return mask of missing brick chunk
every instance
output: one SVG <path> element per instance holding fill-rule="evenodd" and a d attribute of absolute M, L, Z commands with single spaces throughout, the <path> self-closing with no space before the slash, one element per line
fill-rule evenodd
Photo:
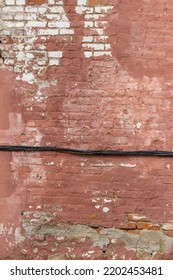
<path fill-rule="evenodd" d="M 4 58 L 2 54 L 2 50 L 0 50 L 0 59 L 4 64 Z"/>

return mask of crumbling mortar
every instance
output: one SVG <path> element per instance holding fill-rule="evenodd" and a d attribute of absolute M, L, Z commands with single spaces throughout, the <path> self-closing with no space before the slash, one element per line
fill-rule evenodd
<path fill-rule="evenodd" d="M 37 223 L 33 230 L 29 221 L 25 220 L 23 227 L 28 237 L 32 239 L 34 235 L 41 236 L 50 236 L 59 237 L 63 236 L 65 239 L 72 238 L 79 238 L 86 237 L 93 241 L 93 247 L 97 247 L 102 248 L 106 255 L 108 247 L 111 243 L 111 239 L 120 240 L 124 245 L 127 250 L 133 250 L 137 254 L 147 253 L 154 254 L 157 252 L 162 253 L 166 253 L 170 250 L 173 243 L 173 239 L 170 237 L 164 235 L 161 231 L 147 230 L 141 230 L 141 234 L 137 235 L 128 233 L 127 230 L 123 230 L 119 229 L 103 227 L 95 227 L 84 225 L 75 224 L 67 225 L 67 224 L 48 221 L 45 223 L 40 225 L 41 221 L 38 220 L 39 225 Z M 29 233 L 28 229 L 29 227 L 31 231 Z M 158 247 L 158 241 L 160 245 Z"/>

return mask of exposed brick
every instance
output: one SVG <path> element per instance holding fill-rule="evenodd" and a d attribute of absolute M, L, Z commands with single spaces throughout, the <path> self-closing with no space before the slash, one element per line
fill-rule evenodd
<path fill-rule="evenodd" d="M 46 3 L 46 0 L 26 0 L 26 4 L 29 5 L 41 5 Z"/>
<path fill-rule="evenodd" d="M 163 230 L 163 233 L 168 236 L 171 237 L 173 237 L 173 231 L 169 230 Z"/>
<path fill-rule="evenodd" d="M 88 0 L 87 2 L 89 6 L 95 6 L 102 5 L 100 6 L 106 5 L 104 6 L 108 5 L 112 5 L 113 4 L 113 0 Z"/>
<path fill-rule="evenodd" d="M 154 224 L 147 222 L 138 222 L 137 224 L 137 228 L 140 229 L 156 230 L 160 230 L 160 225 L 158 224 Z"/>
<path fill-rule="evenodd" d="M 46 3 L 46 0 L 37 0 L 37 5 L 41 5 Z"/>
<path fill-rule="evenodd" d="M 26 4 L 29 5 L 37 5 L 37 0 L 26 0 Z"/>
<path fill-rule="evenodd" d="M 129 221 L 140 222 L 147 222 L 150 220 L 146 219 L 148 218 L 142 215 L 132 214 L 128 214 L 127 216 Z"/>

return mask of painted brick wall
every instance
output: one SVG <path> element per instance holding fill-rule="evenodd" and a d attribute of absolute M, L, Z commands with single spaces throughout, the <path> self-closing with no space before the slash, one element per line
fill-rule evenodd
<path fill-rule="evenodd" d="M 0 144 L 33 145 L 54 145 L 82 149 L 165 150 L 172 150 L 173 134 L 172 126 L 173 120 L 172 113 L 173 91 L 172 72 L 173 74 L 172 22 L 173 4 L 171 0 L 158 1 L 152 0 L 30 0 L 1 0 L 0 8 Z M 0 152 L 0 259 L 27 259 L 173 259 L 173 253 L 173 163 L 171 158 L 104 157 L 100 156 L 95 157 L 50 153 Z"/>

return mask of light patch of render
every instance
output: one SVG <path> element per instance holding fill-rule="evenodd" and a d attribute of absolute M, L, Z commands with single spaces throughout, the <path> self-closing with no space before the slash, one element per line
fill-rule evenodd
<path fill-rule="evenodd" d="M 111 5 L 102 6 L 98 6 L 92 7 L 87 5 L 87 0 L 78 0 L 77 3 L 76 12 L 79 14 L 84 14 L 84 34 L 83 39 L 82 46 L 84 49 L 84 53 L 86 58 L 94 57 L 107 56 L 112 56 L 111 46 L 108 42 L 108 37 L 106 34 L 106 28 L 109 20 L 105 20 L 105 15 L 114 7 Z M 90 30 L 96 34 L 94 35 L 85 35 L 85 30 Z"/>
<path fill-rule="evenodd" d="M 13 178 L 14 182 L 19 182 L 21 174 L 19 174 L 21 168 L 25 166 L 29 166 L 30 168 L 29 174 L 23 180 L 24 186 L 27 187 L 30 183 L 34 183 L 36 187 L 37 186 L 43 184 L 45 181 L 46 174 L 44 166 L 42 162 L 42 158 L 37 155 L 37 157 L 33 157 L 33 156 L 29 154 L 17 153 L 12 153 L 12 157 L 9 163 Z M 0 143 L 15 143 L 15 139 L 23 134 L 27 134 L 29 130 L 32 135 L 32 139 L 26 143 L 20 143 L 23 145 L 35 145 L 33 144 L 39 145 L 42 138 L 42 135 L 36 127 L 26 127 L 22 119 L 22 115 L 18 113 L 10 112 L 8 116 L 9 120 L 9 130 L 0 130 Z M 0 227 L 0 235 L 5 237 L 8 241 L 9 236 L 11 236 L 13 231 L 12 224 L 4 225 L 1 222 Z M 19 227 L 15 229 L 14 236 L 15 240 L 9 242 L 9 247 L 13 247 L 16 244 L 24 241 L 24 237 L 20 233 L 21 231 Z M 8 201 L 15 199 L 15 197 L 11 195 Z M 21 186 L 18 186 L 19 191 Z"/>
<path fill-rule="evenodd" d="M 36 127 L 26 127 L 23 121 L 22 116 L 22 114 L 10 112 L 8 118 L 9 116 L 9 122 L 10 126 L 8 130 L 0 130 L 0 141 L 1 143 L 8 142 L 10 138 L 10 142 L 15 142 L 15 138 L 18 137 L 23 134 L 32 134 L 32 138 L 30 140 L 29 138 L 27 142 L 21 142 L 21 145 L 40 145 L 42 139 L 42 135 Z M 40 158 L 26 157 L 27 156 L 22 157 L 20 153 L 12 153 L 12 157 L 11 168 L 14 171 L 13 174 L 15 180 L 18 179 L 18 171 L 17 171 L 20 166 L 22 167 L 26 162 L 26 160 L 29 165 L 31 165 L 31 163 L 37 166 L 42 164 L 42 162 Z M 37 168 L 33 166 L 33 172 L 31 172 L 31 177 L 34 177 L 35 172 L 36 174 Z"/>
<path fill-rule="evenodd" d="M 159 78 L 155 77 L 150 77 L 144 76 L 142 80 L 140 81 L 130 75 L 127 70 L 122 69 L 117 59 L 113 58 L 111 59 L 115 61 L 115 64 L 118 70 L 119 75 L 118 76 L 118 84 L 116 81 L 114 88 L 115 92 L 120 93 L 125 90 L 130 90 L 134 91 L 138 90 L 140 92 L 145 91 L 150 93 L 151 91 L 153 94 L 153 96 L 157 96 L 157 97 L 161 94 L 162 90 L 161 80 Z M 141 123 L 145 122 L 145 113 L 140 115 L 141 121 L 136 123 L 135 123 L 132 117 L 136 115 L 135 111 L 129 110 L 128 119 L 129 124 L 132 130 L 133 135 L 136 135 L 143 128 Z M 157 138 L 166 141 L 166 136 L 158 130 L 157 131 L 152 129 L 148 131 L 147 139 L 145 137 L 143 145 L 148 147 L 152 145 L 153 140 Z M 152 104 L 152 112 L 154 112 L 156 116 L 156 120 L 153 121 L 151 125 L 155 127 L 158 127 L 159 113 L 157 113 L 157 105 Z M 119 119 L 123 129 L 124 129 L 124 125 L 126 122 L 126 117 L 125 117 L 120 113 L 116 116 L 118 120 Z M 171 108 L 171 104 L 167 104 L 167 109 Z M 172 95 L 171 94 L 171 86 L 169 91 L 168 89 L 168 94 Z M 140 106 L 145 107 L 145 103 Z M 169 85 L 173 85 L 173 83 L 169 83 Z M 129 100 L 130 100 L 134 97 L 130 97 Z"/>
<path fill-rule="evenodd" d="M 37 238 L 44 239 L 44 236 L 52 236 L 57 240 L 61 240 L 63 243 L 63 240 L 74 238 L 88 238 L 92 241 L 93 247 L 98 247 L 103 248 L 107 247 L 110 243 L 116 243 L 119 239 L 124 244 L 126 249 L 135 251 L 139 256 L 145 253 L 154 255 L 158 253 L 167 253 L 170 251 L 173 244 L 173 238 L 165 235 L 162 231 L 148 230 L 142 230 L 140 234 L 132 234 L 122 230 L 121 229 L 107 228 L 102 229 L 98 232 L 97 230 L 86 225 L 69 225 L 57 222 L 49 224 L 49 221 L 51 221 L 51 215 L 46 215 L 46 213 L 40 214 L 38 219 L 30 219 L 26 218 L 29 214 L 28 212 L 24 214 L 25 218 L 22 222 L 22 227 L 25 231 L 27 237 L 31 239 L 33 238 L 31 237 L 37 235 Z M 42 222 L 47 218 L 47 222 Z"/>
<path fill-rule="evenodd" d="M 25 126 L 23 122 L 22 115 L 18 113 L 11 112 L 8 114 L 9 124 L 9 129 L 5 130 L 0 130 L 0 142 L 3 143 L 16 143 L 16 137 L 20 137 L 24 132 L 25 130 Z M 23 162 L 20 161 L 21 157 L 21 155 L 17 153 L 12 153 L 12 157 L 10 163 L 10 169 L 12 172 L 12 174 L 14 182 L 17 180 L 19 175 L 18 174 L 19 167 L 22 166 Z M 15 163 L 18 158 L 18 164 L 15 164 Z M 1 233 L 1 229 L 0 231 Z"/>
<path fill-rule="evenodd" d="M 18 226 L 15 230 L 15 243 L 17 244 L 23 242 L 25 239 L 25 237 L 21 235 L 21 228 L 19 227 Z"/>
<path fill-rule="evenodd" d="M 16 113 L 10 112 L 8 116 L 9 120 L 9 122 L 10 126 L 8 130 L 0 130 L 0 142 L 2 143 L 10 141 L 8 140 L 10 139 L 11 141 L 15 141 L 15 137 L 21 135 L 24 130 L 24 124 L 22 120 L 22 115 L 18 113 Z"/>

